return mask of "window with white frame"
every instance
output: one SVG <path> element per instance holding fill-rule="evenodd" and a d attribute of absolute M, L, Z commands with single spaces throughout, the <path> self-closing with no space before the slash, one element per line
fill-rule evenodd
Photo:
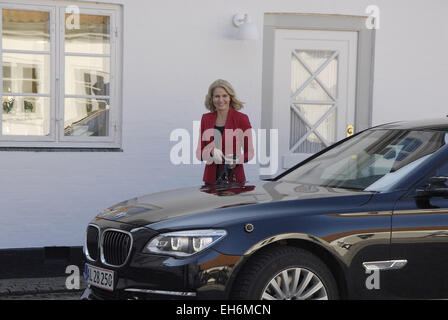
<path fill-rule="evenodd" d="M 3 84 L 1 88 L 2 108 L 0 114 L 0 147 L 44 147 L 121 148 L 121 67 L 119 22 L 121 13 L 119 6 L 80 3 L 79 7 L 72 2 L 51 2 L 47 5 L 19 4 L 0 4 L 1 26 L 1 80 Z"/>

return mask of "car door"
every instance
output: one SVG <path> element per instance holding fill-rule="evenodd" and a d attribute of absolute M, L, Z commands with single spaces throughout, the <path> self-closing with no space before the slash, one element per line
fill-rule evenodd
<path fill-rule="evenodd" d="M 388 287 L 392 294 L 398 298 L 448 298 L 448 196 L 428 196 L 422 197 L 417 195 L 417 191 L 427 186 L 430 177 L 439 176 L 448 176 L 448 158 L 439 165 L 431 170 L 397 202 L 393 213 L 392 220 L 391 259 L 402 260 L 407 260 L 406 266 L 387 275 Z"/>

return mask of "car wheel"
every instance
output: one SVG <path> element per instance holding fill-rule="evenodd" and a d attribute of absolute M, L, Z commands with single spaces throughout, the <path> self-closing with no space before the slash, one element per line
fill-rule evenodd
<path fill-rule="evenodd" d="M 299 248 L 284 246 L 274 246 L 255 255 L 241 271 L 236 280 L 231 295 L 231 299 L 270 300 L 317 300 L 338 299 L 338 294 L 336 283 L 332 274 L 324 263 L 314 255 L 309 252 Z"/>

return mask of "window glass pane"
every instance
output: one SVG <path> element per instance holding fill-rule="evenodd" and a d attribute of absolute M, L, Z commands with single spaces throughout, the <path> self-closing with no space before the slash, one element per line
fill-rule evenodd
<path fill-rule="evenodd" d="M 329 114 L 327 116 L 323 122 L 317 127 L 316 131 L 330 144 L 332 144 L 336 142 L 336 109 Z M 325 108 L 327 107 L 326 106 L 320 106 L 318 107 Z M 327 109 L 325 112 L 328 111 Z M 330 107 L 332 106 L 327 106 Z"/>
<path fill-rule="evenodd" d="M 305 69 L 300 61 L 293 55 L 292 54 L 291 63 L 291 95 L 294 95 L 298 89 L 302 87 L 302 86 L 311 76 L 311 74 Z"/>
<path fill-rule="evenodd" d="M 89 99 L 67 98 L 65 100 L 65 109 L 64 132 L 65 136 L 109 136 L 109 108 L 110 110 L 109 100 L 99 99 Z"/>
<path fill-rule="evenodd" d="M 6 66 L 4 65 L 2 69 L 3 69 L 3 75 L 2 73 L 3 79 L 3 92 L 11 92 L 12 88 L 11 77 L 11 66 Z"/>
<path fill-rule="evenodd" d="M 9 135 L 40 136 L 48 136 L 50 133 L 50 99 L 45 97 L 34 97 L 12 96 L 2 96 L 2 135 Z"/>
<path fill-rule="evenodd" d="M 44 51 L 50 51 L 50 37 L 49 30 L 50 16 L 49 12 L 21 10 L 3 9 L 2 12 L 2 45 L 3 49 L 25 50 Z"/>
<path fill-rule="evenodd" d="M 330 93 L 335 99 L 337 96 L 337 88 L 338 66 L 338 57 L 336 57 L 321 71 L 317 77 Z"/>
<path fill-rule="evenodd" d="M 3 55 L 4 72 L 3 77 L 3 92 L 24 93 L 50 94 L 50 55 L 34 54 L 27 54 L 5 53 Z"/>
<path fill-rule="evenodd" d="M 332 100 L 316 80 L 312 80 L 300 93 L 297 97 L 297 100 L 306 101 L 332 101 Z"/>
<path fill-rule="evenodd" d="M 66 94 L 81 95 L 94 95 L 109 96 L 110 68 L 110 58 L 96 57 L 89 57 L 67 56 L 65 58 L 66 69 L 65 67 L 66 73 L 65 77 L 66 79 L 65 88 Z"/>
<path fill-rule="evenodd" d="M 292 109 L 291 112 L 291 122 L 290 145 L 291 149 L 311 128 L 301 119 L 302 117 L 312 126 L 318 122 L 333 105 L 304 105 L 294 104 L 294 107 L 302 114 L 300 118 Z M 293 152 L 304 153 L 314 153 L 320 151 L 326 146 L 323 142 L 322 139 L 328 144 L 333 144 L 336 140 L 336 112 L 335 110 L 328 114 L 316 129 L 319 136 L 313 133 L 308 136 Z"/>
<path fill-rule="evenodd" d="M 332 55 L 334 51 L 312 50 L 296 50 L 296 52 L 312 72 L 316 72 Z"/>
<path fill-rule="evenodd" d="M 297 100 L 333 100 L 327 95 L 326 90 L 330 93 L 333 99 L 336 99 L 337 95 L 338 57 L 337 56 L 328 63 L 326 67 L 321 70 L 317 77 L 322 85 L 325 86 L 326 91 L 322 87 L 315 79 L 297 96 Z M 301 58 L 303 62 L 312 72 L 316 72 L 332 55 L 334 51 L 305 51 L 295 50 L 295 53 Z M 291 59 L 291 91 L 293 95 L 311 76 L 294 54 L 293 54 Z"/>
<path fill-rule="evenodd" d="M 110 17 L 108 16 L 91 15 L 81 14 L 77 16 L 72 14 L 66 14 L 65 47 L 65 52 L 78 53 L 103 54 L 110 54 Z"/>
<path fill-rule="evenodd" d="M 5 65 L 8 63 L 4 63 L 3 70 L 3 78 L 11 78 L 11 66 L 9 65 Z"/>

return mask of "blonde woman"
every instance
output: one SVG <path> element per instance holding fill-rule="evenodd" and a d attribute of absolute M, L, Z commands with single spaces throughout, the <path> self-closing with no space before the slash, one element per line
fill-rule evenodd
<path fill-rule="evenodd" d="M 234 173 L 234 177 L 231 177 L 231 181 L 242 182 L 246 181 L 244 172 L 243 163 L 247 162 L 252 159 L 254 152 L 252 142 L 252 136 L 251 125 L 248 116 L 238 111 L 243 108 L 243 103 L 239 101 L 231 84 L 227 81 L 219 79 L 213 82 L 209 87 L 205 102 L 205 106 L 210 112 L 203 114 L 201 119 L 200 134 L 197 152 L 198 159 L 207 161 L 203 177 L 203 181 L 207 184 L 215 184 L 217 179 L 221 174 L 226 162 Z"/>

